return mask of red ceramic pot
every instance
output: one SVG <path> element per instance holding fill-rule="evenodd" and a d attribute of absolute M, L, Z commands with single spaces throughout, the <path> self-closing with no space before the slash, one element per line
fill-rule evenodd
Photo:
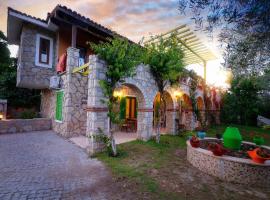
<path fill-rule="evenodd" d="M 198 148 L 200 145 L 200 141 L 198 140 L 195 141 L 191 139 L 190 142 L 191 146 L 195 148 Z"/>
<path fill-rule="evenodd" d="M 257 154 L 258 150 L 260 150 L 260 148 L 257 148 L 251 151 L 247 151 L 248 154 L 255 163 L 258 163 L 263 164 L 266 160 L 270 160 L 270 156 L 266 158 L 262 157 L 259 155 L 258 156 L 258 152 Z"/>
<path fill-rule="evenodd" d="M 223 154 L 227 151 L 219 144 L 212 144 L 214 145 L 209 145 L 208 148 L 215 156 L 220 156 L 225 155 Z"/>

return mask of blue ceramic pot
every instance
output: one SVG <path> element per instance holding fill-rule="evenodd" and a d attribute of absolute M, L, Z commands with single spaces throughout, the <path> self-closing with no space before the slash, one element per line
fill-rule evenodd
<path fill-rule="evenodd" d="M 204 139 L 206 135 L 206 132 L 199 131 L 198 133 L 197 131 L 197 135 L 200 139 Z"/>

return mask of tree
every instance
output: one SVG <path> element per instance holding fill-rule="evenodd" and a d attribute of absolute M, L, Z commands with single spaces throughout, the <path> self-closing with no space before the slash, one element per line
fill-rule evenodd
<path fill-rule="evenodd" d="M 238 77 L 233 79 L 231 85 L 231 89 L 225 94 L 223 99 L 222 116 L 223 121 L 230 123 L 238 123 L 246 125 L 252 125 L 256 124 L 256 117 L 259 111 L 259 93 L 261 89 L 260 85 L 258 83 L 257 77 L 253 76 L 254 77 Z"/>
<path fill-rule="evenodd" d="M 183 59 L 184 55 L 183 52 L 182 47 L 178 42 L 177 37 L 173 33 L 170 38 L 164 39 L 160 36 L 157 42 L 151 42 L 146 44 L 145 47 L 144 57 L 143 59 L 145 64 L 148 64 L 154 77 L 157 84 L 160 95 L 159 102 L 163 102 L 166 106 L 166 102 L 164 98 L 165 87 L 170 84 L 173 84 L 177 82 L 179 78 L 183 71 L 184 66 Z M 157 137 L 156 139 L 159 144 L 160 138 L 160 121 L 161 109 L 159 105 L 157 109 L 158 110 L 157 121 Z"/>
<path fill-rule="evenodd" d="M 249 75 L 260 74 L 270 66 L 269 61 L 270 37 L 270 15 L 269 11 L 270 7 L 270 0 L 212 0 L 179 0 L 179 9 L 183 14 L 190 8 L 193 14 L 192 20 L 193 18 L 198 28 L 206 30 L 211 34 L 214 29 L 221 29 L 221 33 L 219 36 L 220 41 L 227 45 L 226 46 L 224 56 L 225 61 L 225 66 L 231 69 L 234 74 L 243 75 L 241 74 Z"/>
<path fill-rule="evenodd" d="M 7 39 L 5 35 L 0 30 L 0 86 L 0 98 L 9 100 L 8 101 L 8 106 L 11 107 L 36 107 L 38 110 L 40 103 L 40 91 L 38 90 L 33 90 L 18 88 L 16 86 L 16 75 L 17 59 L 15 58 L 10 58 L 10 54 L 7 43 Z"/>
<path fill-rule="evenodd" d="M 136 66 L 140 64 L 141 62 L 142 49 L 139 44 L 135 44 L 130 42 L 126 39 L 116 37 L 108 40 L 110 42 L 95 44 L 91 42 L 91 46 L 95 53 L 99 55 L 99 57 L 107 62 L 107 66 L 106 79 L 100 81 L 100 85 L 107 100 L 102 102 L 107 104 L 108 108 L 109 128 L 109 133 L 111 140 L 111 144 L 113 152 L 113 156 L 116 156 L 117 154 L 113 136 L 112 124 L 119 124 L 121 121 L 119 114 L 114 108 L 117 103 L 117 98 L 112 95 L 118 84 L 124 83 L 124 78 L 129 77 L 134 75 L 135 73 Z"/>

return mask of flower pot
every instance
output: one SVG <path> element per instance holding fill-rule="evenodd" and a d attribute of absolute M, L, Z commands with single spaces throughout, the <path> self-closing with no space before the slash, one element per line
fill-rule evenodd
<path fill-rule="evenodd" d="M 206 135 L 206 132 L 200 131 L 198 133 L 197 131 L 197 135 L 200 139 L 204 139 Z"/>
<path fill-rule="evenodd" d="M 218 133 L 216 135 L 217 140 L 218 139 L 222 139 L 222 134 Z"/>
<path fill-rule="evenodd" d="M 260 145 L 264 144 L 264 138 L 259 136 L 255 136 L 253 139 L 253 142 L 257 145 L 259 146 Z"/>
<path fill-rule="evenodd" d="M 190 142 L 191 146 L 195 148 L 198 148 L 200 145 L 200 141 L 193 141 L 191 138 Z"/>
<path fill-rule="evenodd" d="M 269 157 L 261 157 L 258 153 L 258 152 L 260 149 L 261 148 L 257 148 L 251 151 L 247 151 L 248 154 L 255 163 L 258 163 L 263 164 L 266 160 L 270 160 L 270 155 L 267 156 Z"/>
<path fill-rule="evenodd" d="M 192 147 L 197 148 L 200 146 L 200 141 L 196 136 L 192 136 L 191 140 L 190 138 L 190 143 Z"/>

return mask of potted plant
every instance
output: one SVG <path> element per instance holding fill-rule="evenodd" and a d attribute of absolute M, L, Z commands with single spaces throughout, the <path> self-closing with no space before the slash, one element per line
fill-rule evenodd
<path fill-rule="evenodd" d="M 192 136 L 191 140 L 190 138 L 190 143 L 192 147 L 197 148 L 200 146 L 200 141 L 196 136 Z"/>
<path fill-rule="evenodd" d="M 270 156 L 269 152 L 266 152 L 268 151 L 262 148 L 257 148 L 255 149 L 247 152 L 248 154 L 255 163 L 259 163 L 263 164 L 266 160 L 270 160 Z"/>
<path fill-rule="evenodd" d="M 208 145 L 208 149 L 216 156 L 220 156 L 225 155 L 223 154 L 227 152 L 226 151 L 223 147 L 223 146 L 217 143 L 211 143 Z"/>
<path fill-rule="evenodd" d="M 253 142 L 257 145 L 259 146 L 260 145 L 264 144 L 264 138 L 260 136 L 257 135 L 253 137 Z"/>
<path fill-rule="evenodd" d="M 206 123 L 204 120 L 201 124 L 201 128 L 200 131 L 197 132 L 197 136 L 201 139 L 204 139 L 206 135 L 206 130 L 207 128 Z"/>

